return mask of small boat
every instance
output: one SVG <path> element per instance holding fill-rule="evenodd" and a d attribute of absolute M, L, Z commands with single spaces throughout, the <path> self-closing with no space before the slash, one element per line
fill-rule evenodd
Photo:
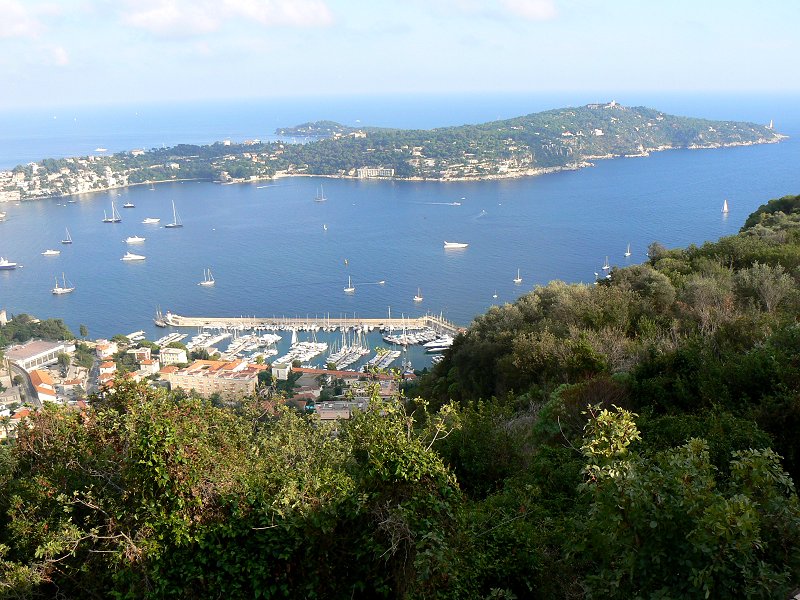
<path fill-rule="evenodd" d="M 44 256 L 56 256 L 60 255 L 60 250 L 47 249 L 41 253 Z"/>
<path fill-rule="evenodd" d="M 323 230 L 326 231 L 328 230 L 327 224 L 323 224 Z"/>
<path fill-rule="evenodd" d="M 66 237 L 60 241 L 63 244 L 72 244 L 73 242 L 69 231 L 68 228 L 65 228 L 66 233 Z"/>
<path fill-rule="evenodd" d="M 727 204 L 727 199 L 725 199 L 723 204 L 722 213 L 728 213 L 729 211 L 728 202 Z"/>
<path fill-rule="evenodd" d="M 60 295 L 69 293 L 74 291 L 75 287 L 67 284 L 64 274 L 62 274 L 63 285 L 59 284 L 57 277 L 55 279 L 55 287 L 51 289 L 52 294 L 56 295 Z"/>
<path fill-rule="evenodd" d="M 104 217 L 102 222 L 107 223 L 118 223 L 122 221 L 121 216 L 118 212 L 115 206 L 113 199 L 112 198 L 111 205 L 112 209 L 112 213 L 110 217 L 108 217 L 104 209 Z"/>
<path fill-rule="evenodd" d="M 456 242 L 452 242 L 444 241 L 444 249 L 460 249 L 467 248 L 469 244 L 467 243 Z"/>
<path fill-rule="evenodd" d="M 16 268 L 18 263 L 12 262 L 3 257 L 0 257 L 0 270 L 12 270 Z"/>
<path fill-rule="evenodd" d="M 202 286 L 206 286 L 206 287 L 215 285 L 215 281 L 211 272 L 209 267 L 209 269 L 204 269 L 204 277 L 203 281 L 199 282 L 198 285 Z"/>
<path fill-rule="evenodd" d="M 602 268 L 602 270 L 606 271 L 610 269 L 610 266 L 608 256 L 606 256 L 604 264 Z"/>
<path fill-rule="evenodd" d="M 421 296 L 421 292 L 419 287 L 418 290 L 417 295 L 415 295 L 413 299 L 415 303 L 416 302 L 421 302 L 423 301 L 423 297 Z"/>
<path fill-rule="evenodd" d="M 125 239 L 125 242 L 129 244 L 136 243 L 141 243 L 145 241 L 147 239 L 144 237 L 134 235 L 136 236 L 130 236 Z"/>
<path fill-rule="evenodd" d="M 149 218 L 145 218 L 142 222 L 142 224 L 157 224 L 160 222 L 160 218 L 155 218 L 147 217 Z"/>
<path fill-rule="evenodd" d="M 6 213 L 4 212 L 0 212 L 0 221 L 4 221 L 6 217 Z"/>
<path fill-rule="evenodd" d="M 68 204 L 76 204 L 77 202 L 77 200 L 72 199 L 67 201 Z"/>
<path fill-rule="evenodd" d="M 520 269 L 518 269 L 518 272 L 516 278 L 512 279 L 515 284 L 521 284 L 522 280 L 521 276 L 520 275 Z"/>
<path fill-rule="evenodd" d="M 628 243 L 626 252 L 624 254 L 625 257 L 627 257 L 631 256 L 630 243 Z"/>
<path fill-rule="evenodd" d="M 107 149 L 103 147 L 97 147 L 96 149 L 95 147 L 95 152 L 107 152 Z"/>
<path fill-rule="evenodd" d="M 145 260 L 146 257 L 142 255 L 135 254 L 130 252 L 126 252 L 124 256 L 120 260 L 127 261 L 140 261 Z"/>
<path fill-rule="evenodd" d="M 342 290 L 346 293 L 351 294 L 355 292 L 355 287 L 353 286 L 352 285 L 350 276 L 348 276 L 348 285 Z"/>
<path fill-rule="evenodd" d="M 492 299 L 496 299 L 498 298 L 498 294 L 497 294 L 496 290 L 495 290 L 492 297 L 494 298 Z"/>
<path fill-rule="evenodd" d="M 156 314 L 154 320 L 154 324 L 159 327 L 168 327 L 164 316 L 159 306 L 156 310 Z"/>
<path fill-rule="evenodd" d="M 135 204 L 129 201 L 124 204 L 123 203 L 123 208 L 135 208 Z"/>
<path fill-rule="evenodd" d="M 320 185 L 317 195 L 314 197 L 314 201 L 317 202 L 324 202 L 327 200 L 325 196 L 324 197 L 324 193 L 322 185 Z"/>
<path fill-rule="evenodd" d="M 165 228 L 177 228 L 184 227 L 180 221 L 179 216 L 176 210 L 174 200 L 172 201 L 173 213 L 173 221 L 165 225 Z"/>

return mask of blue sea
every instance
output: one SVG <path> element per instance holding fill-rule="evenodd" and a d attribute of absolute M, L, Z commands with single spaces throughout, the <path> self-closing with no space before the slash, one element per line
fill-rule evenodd
<path fill-rule="evenodd" d="M 63 320 L 75 331 L 84 323 L 93 338 L 144 329 L 151 338 L 158 334 L 151 322 L 157 306 L 180 314 L 218 316 L 382 316 L 433 312 L 465 325 L 492 305 L 510 302 L 534 287 L 555 280 L 591 283 L 605 260 L 619 266 L 645 261 L 647 246 L 654 240 L 671 247 L 697 244 L 735 233 L 753 210 L 771 198 L 800 193 L 800 102 L 793 96 L 657 96 L 621 94 L 614 99 L 624 104 L 650 106 L 673 114 L 774 124 L 791 138 L 780 144 L 712 150 L 668 151 L 641 158 L 598 161 L 593 168 L 517 180 L 452 183 L 367 181 L 297 178 L 238 185 L 184 182 L 78 196 L 74 205 L 61 198 L 0 206 L 9 216 L 0 226 L 0 254 L 25 267 L 0 273 L 0 308 Z M 275 128 L 325 118 L 348 124 L 422 128 L 473 123 L 612 98 L 564 94 L 543 96 L 315 98 L 217 104 L 68 108 L 0 114 L 0 169 L 44 158 L 87 154 L 102 146 L 110 151 L 222 140 L 273 139 Z M 130 200 L 136 208 L 122 210 L 122 224 L 101 223 L 113 199 L 118 207 Z M 54 296 L 49 291 L 62 272 L 77 288 L 73 294 Z M 171 219 L 173 200 L 185 226 L 181 229 L 162 228 Z M 210 267 L 218 284 L 210 289 L 196 285 Z M 470 243 L 463 251 L 444 251 L 444 240 Z M 148 257 L 132 264 L 120 260 L 127 249 Z M 147 240 L 130 248 L 122 240 L 137 233 Z M 313 202 L 319 184 L 324 184 L 327 203 Z M 352 296 L 342 293 L 349 275 L 357 292 Z M 161 217 L 161 225 L 141 225 L 145 217 Z M 61 250 L 60 257 L 41 256 L 48 247 Z M 67 227 L 75 243 L 61 245 Z M 725 216 L 720 210 L 726 198 L 731 211 Z M 512 283 L 519 269 L 522 285 Z M 423 302 L 412 301 L 419 289 Z M 632 257 L 622 256 L 630 243 Z"/>

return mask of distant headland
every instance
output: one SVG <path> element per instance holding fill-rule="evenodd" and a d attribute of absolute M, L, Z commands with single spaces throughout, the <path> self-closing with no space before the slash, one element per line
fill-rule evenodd
<path fill-rule="evenodd" d="M 345 126 L 331 121 L 317 121 L 276 130 L 276 134 L 288 141 L 263 142 L 255 139 L 237 143 L 226 141 L 203 146 L 182 144 L 169 148 L 144 149 L 28 163 L 0 173 L 0 202 L 73 195 L 137 185 L 184 180 L 204 180 L 226 183 L 248 182 L 290 176 L 311 176 L 428 181 L 459 181 L 516 178 L 591 166 L 594 160 L 619 157 L 641 157 L 660 150 L 714 148 L 774 143 L 786 138 L 770 125 L 675 116 L 645 107 L 629 107 L 613 102 L 552 110 L 482 124 L 421 130 Z"/>

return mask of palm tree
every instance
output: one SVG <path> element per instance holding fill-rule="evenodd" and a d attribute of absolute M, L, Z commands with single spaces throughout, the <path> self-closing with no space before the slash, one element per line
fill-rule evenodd
<path fill-rule="evenodd" d="M 5 432 L 6 439 L 8 439 L 11 426 L 12 422 L 12 417 L 9 415 L 5 415 L 0 418 L 0 426 L 2 426 Z"/>

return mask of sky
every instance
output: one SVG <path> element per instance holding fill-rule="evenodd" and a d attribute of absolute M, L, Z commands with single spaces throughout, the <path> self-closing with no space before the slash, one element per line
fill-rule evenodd
<path fill-rule="evenodd" d="M 800 52 L 800 2 L 793 0 L 669 0 L 658 2 L 639 0 L 0 0 L 0 108 L 122 104 L 131 102 L 194 101 L 288 97 L 408 94 L 531 93 L 582 91 L 707 92 L 800 92 L 800 71 L 795 64 Z"/>

